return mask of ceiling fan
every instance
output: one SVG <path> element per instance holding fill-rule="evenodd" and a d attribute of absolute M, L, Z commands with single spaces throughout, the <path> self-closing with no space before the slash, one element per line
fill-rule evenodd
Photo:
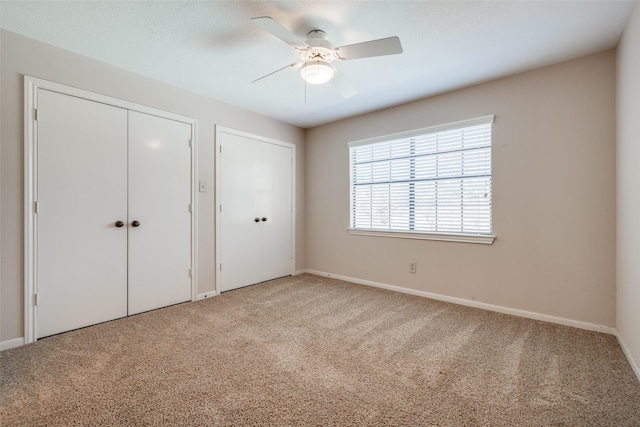
<path fill-rule="evenodd" d="M 294 48 L 300 52 L 301 61 L 290 64 L 255 80 L 252 83 L 288 68 L 294 68 L 299 70 L 303 79 L 309 84 L 323 84 L 330 81 L 343 97 L 347 98 L 359 93 L 357 89 L 345 75 L 340 73 L 333 63 L 335 61 L 340 61 L 387 55 L 398 54 L 403 52 L 402 46 L 398 37 L 391 37 L 333 48 L 327 39 L 324 31 L 318 29 L 310 31 L 307 35 L 307 40 L 303 41 L 271 17 L 265 16 L 250 19 L 252 22 Z"/>

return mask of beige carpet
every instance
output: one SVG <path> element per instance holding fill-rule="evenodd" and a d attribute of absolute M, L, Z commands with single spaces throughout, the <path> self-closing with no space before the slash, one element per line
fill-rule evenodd
<path fill-rule="evenodd" d="M 1 426 L 26 426 L 247 425 L 491 426 L 640 426 L 640 385 L 613 336 L 508 316 L 309 275 L 302 275 L 253 286 L 194 303 L 188 303 L 48 338 L 0 354 Z"/>

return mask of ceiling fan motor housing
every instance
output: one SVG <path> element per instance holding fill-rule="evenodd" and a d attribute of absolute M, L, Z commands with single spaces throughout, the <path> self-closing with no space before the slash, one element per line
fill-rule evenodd
<path fill-rule="evenodd" d="M 327 40 L 325 31 L 319 30 L 312 30 L 307 34 L 307 38 L 306 42 L 309 46 L 314 47 L 320 47 L 331 48 L 331 43 Z"/>
<path fill-rule="evenodd" d="M 324 61 L 328 63 L 332 62 L 335 59 L 337 59 L 329 41 L 326 38 L 326 33 L 321 30 L 313 30 L 308 33 L 306 43 L 309 47 L 305 49 L 301 50 L 301 58 L 304 62 L 311 61 Z"/>

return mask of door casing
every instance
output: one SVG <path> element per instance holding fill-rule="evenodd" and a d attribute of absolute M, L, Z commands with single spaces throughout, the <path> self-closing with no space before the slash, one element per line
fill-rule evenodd
<path fill-rule="evenodd" d="M 37 248 L 38 236 L 36 211 L 37 207 L 36 191 L 37 179 L 37 124 L 38 90 L 43 89 L 139 112 L 185 123 L 191 125 L 191 207 L 192 211 L 191 232 L 191 300 L 196 301 L 198 293 L 197 275 L 198 243 L 197 226 L 198 222 L 197 177 L 197 120 L 192 118 L 133 103 L 104 95 L 25 75 L 24 80 L 24 211 L 25 219 L 24 244 L 24 344 L 33 343 L 37 338 Z"/>
<path fill-rule="evenodd" d="M 292 156 L 291 177 L 291 203 L 293 208 L 291 214 L 291 264 L 290 269 L 291 275 L 295 275 L 295 256 L 296 252 L 295 248 L 296 200 L 296 157 L 295 144 L 289 143 L 246 132 L 222 126 L 216 125 L 215 157 L 216 175 L 216 201 L 215 216 L 216 238 L 216 291 L 219 295 L 221 291 L 221 262 L 220 258 L 221 254 L 221 223 L 220 216 L 221 212 L 220 185 L 222 179 L 220 166 L 222 134 L 225 133 L 255 140 L 260 142 L 282 146 L 291 149 Z"/>

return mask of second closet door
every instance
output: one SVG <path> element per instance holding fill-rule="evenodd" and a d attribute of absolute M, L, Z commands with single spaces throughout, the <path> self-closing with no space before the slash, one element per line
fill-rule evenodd
<path fill-rule="evenodd" d="M 293 222 L 292 201 L 292 148 L 281 145 L 270 143 L 247 136 L 225 132 L 221 132 L 219 144 L 222 149 L 219 165 L 221 211 L 219 215 L 220 227 L 220 290 L 227 291 L 292 274 L 292 226 Z"/>
<path fill-rule="evenodd" d="M 128 315 L 191 300 L 191 280 L 190 276 L 191 258 L 191 125 L 138 112 L 129 111 L 129 130 L 128 253 L 129 257 L 128 274 Z"/>

